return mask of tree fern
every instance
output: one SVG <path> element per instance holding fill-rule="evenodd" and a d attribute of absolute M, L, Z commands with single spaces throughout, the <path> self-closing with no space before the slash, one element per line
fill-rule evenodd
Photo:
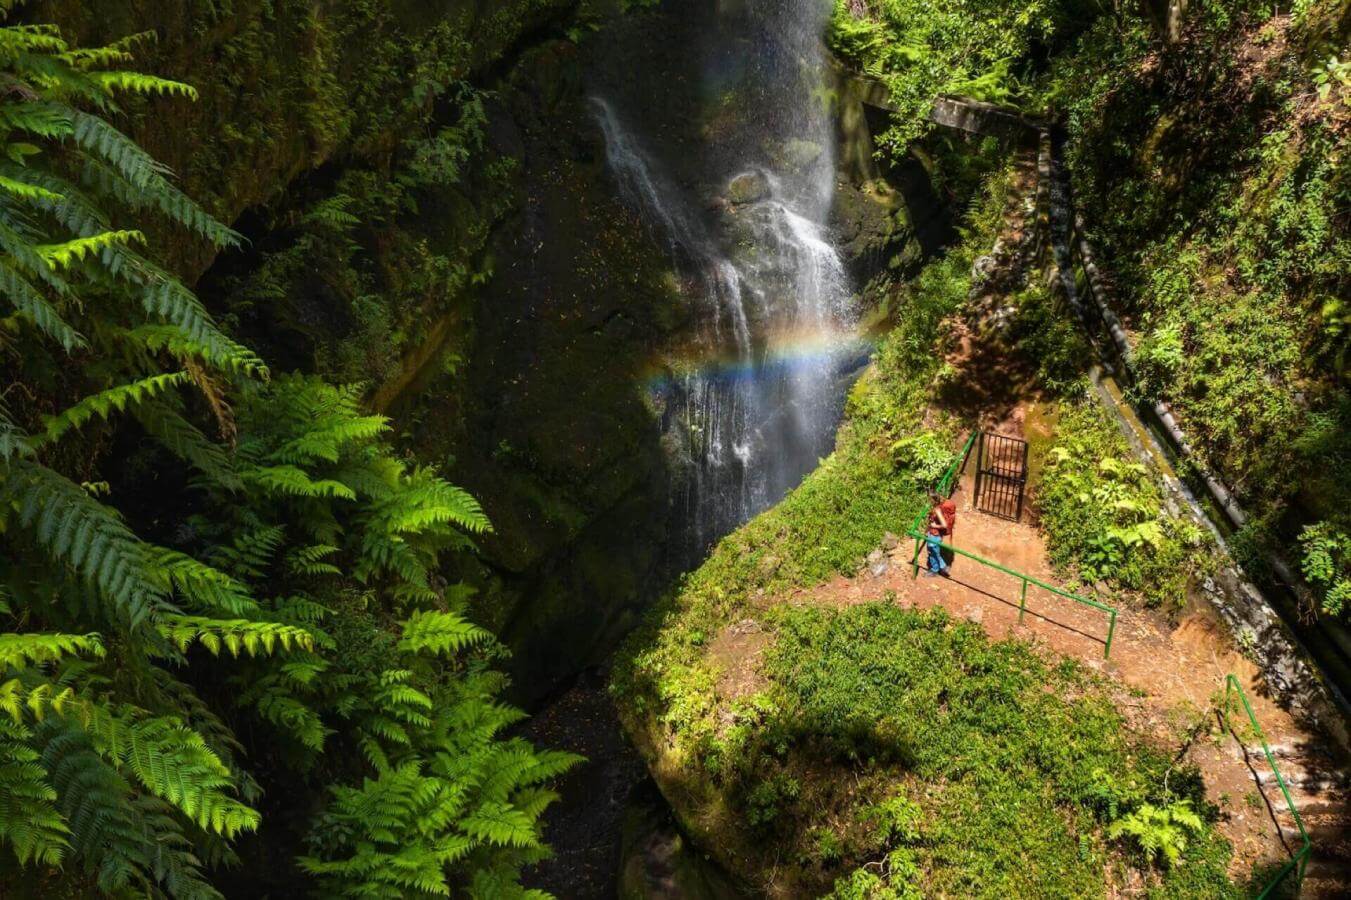
<path fill-rule="evenodd" d="M 0 837 L 24 865 L 63 866 L 77 881 L 111 895 L 220 897 L 207 881 L 203 862 L 230 859 L 229 840 L 258 827 L 259 815 L 242 796 L 257 796 L 257 784 L 239 768 L 243 748 L 204 700 L 162 666 L 187 667 L 213 650 L 241 665 L 314 652 L 315 638 L 304 624 L 269 620 L 244 582 L 183 552 L 143 541 L 113 507 L 95 447 L 79 446 L 80 429 L 95 418 L 119 428 L 116 414 L 131 411 L 148 434 L 195 468 L 210 493 L 244 491 L 228 449 L 214 444 L 194 425 L 174 388 L 191 379 L 218 414 L 228 410 L 224 393 L 268 374 L 259 356 L 228 337 L 187 287 L 152 259 L 139 218 L 151 214 L 222 247 L 238 242 L 238 235 L 209 216 L 171 183 L 168 171 L 109 121 L 117 94 L 193 99 L 195 92 L 176 82 L 122 71 L 135 40 L 104 48 L 72 49 L 51 26 L 0 26 L 0 64 L 9 87 L 0 103 L 0 291 L 20 349 L 17 371 L 46 373 L 23 390 L 19 416 L 0 408 L 0 529 L 7 535 L 0 612 L 23 622 L 24 631 L 0 635 Z"/>
<path fill-rule="evenodd" d="M 0 837 L 26 866 L 61 866 L 67 893 L 217 898 L 208 868 L 232 859 L 231 841 L 260 827 L 259 785 L 243 766 L 264 759 L 271 775 L 323 796 L 301 864 L 323 896 L 443 896 L 464 886 L 522 896 L 515 873 L 542 853 L 538 819 L 554 796 L 547 784 L 577 761 L 503 735 L 524 714 L 498 700 L 507 680 L 487 666 L 501 648 L 464 613 L 467 588 L 442 584 L 438 555 L 491 528 L 477 501 L 429 467 L 410 466 L 388 441 L 389 421 L 364 409 L 362 388 L 299 375 L 272 377 L 261 357 L 226 334 L 189 287 L 162 263 L 145 237 L 167 224 L 220 248 L 240 240 L 178 189 L 169 172 L 115 123 L 118 96 L 130 94 L 176 103 L 196 97 L 186 85 L 122 70 L 142 36 L 102 48 L 71 48 L 55 27 L 0 27 L 0 62 L 10 87 L 0 104 L 0 290 L 21 352 L 20 371 L 42 373 L 11 412 L 0 407 L 0 523 L 12 561 L 0 569 L 0 612 L 24 629 L 0 637 Z M 163 485 L 187 478 L 192 498 L 142 496 L 135 520 L 153 522 L 172 547 L 143 540 L 115 508 L 124 479 L 104 469 L 99 438 L 125 428 L 142 441 L 147 460 L 172 470 Z M 337 198 L 310 211 L 311 224 L 342 234 L 357 220 Z M 224 441 L 206 436 L 213 415 Z"/>

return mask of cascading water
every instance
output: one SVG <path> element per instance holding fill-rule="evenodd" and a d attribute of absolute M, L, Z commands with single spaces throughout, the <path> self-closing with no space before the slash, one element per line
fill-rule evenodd
<path fill-rule="evenodd" d="M 826 229 L 834 192 L 834 126 L 824 91 L 825 61 L 821 40 L 828 8 L 817 0 L 750 0 L 736 21 L 711 31 L 702 60 L 703 91 L 723 105 L 719 136 L 701 149 L 696 167 L 678 159 L 671 165 L 628 128 L 613 102 L 594 96 L 591 101 L 605 138 L 607 163 L 623 193 L 666 246 L 699 322 L 691 353 L 654 386 L 666 406 L 666 429 L 684 457 L 685 477 L 677 485 L 676 514 L 686 532 L 685 558 L 702 553 L 712 541 L 783 496 L 831 449 L 849 371 L 860 354 L 854 337 L 849 278 Z M 685 179 L 673 172 L 684 162 Z"/>

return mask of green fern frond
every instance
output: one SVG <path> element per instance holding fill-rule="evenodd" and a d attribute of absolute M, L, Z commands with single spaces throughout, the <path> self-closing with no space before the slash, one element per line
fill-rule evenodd
<path fill-rule="evenodd" d="M 235 658 L 243 654 L 251 656 L 271 655 L 279 648 L 288 651 L 295 648 L 313 649 L 313 639 L 306 629 L 274 622 L 262 622 L 239 619 L 225 620 L 194 616 L 166 615 L 160 617 L 156 623 L 157 631 L 184 653 L 193 642 L 199 643 L 215 656 L 223 647 Z"/>
<path fill-rule="evenodd" d="M 169 220 L 190 230 L 219 248 L 235 246 L 242 242 L 242 236 L 215 219 L 172 184 L 166 177 L 167 172 L 151 171 L 145 183 L 139 183 L 114 160 L 103 161 L 87 156 L 80 172 L 81 182 L 103 195 L 110 196 L 134 212 L 153 209 Z"/>
<path fill-rule="evenodd" d="M 100 635 L 93 633 L 84 635 L 53 633 L 2 633 L 0 637 L 0 668 L 18 668 L 28 665 L 55 661 L 65 656 L 84 653 L 101 658 L 106 653 Z"/>
<path fill-rule="evenodd" d="M 24 456 L 34 456 L 36 450 L 29 435 L 13 422 L 2 398 L 0 398 L 0 464 L 13 457 Z"/>
<path fill-rule="evenodd" d="M 258 606 L 245 585 L 219 569 L 174 550 L 154 546 L 147 550 L 156 569 L 163 573 L 189 607 L 221 611 L 236 617 L 256 613 Z"/>
<path fill-rule="evenodd" d="M 102 118 L 77 110 L 72 110 L 73 131 L 71 136 L 79 147 L 98 156 L 110 165 L 128 182 L 135 187 L 143 188 L 171 173 L 168 167 L 156 161 L 132 140 Z"/>
<path fill-rule="evenodd" d="M 54 442 L 71 430 L 81 427 L 96 416 L 107 421 L 114 413 L 119 413 L 146 400 L 151 399 L 188 380 L 188 375 L 184 371 L 151 376 L 132 382 L 114 387 L 86 397 L 60 413 L 46 418 L 45 423 L 46 442 Z"/>
<path fill-rule="evenodd" d="M 265 526 L 236 532 L 230 546 L 218 546 L 213 552 L 212 560 L 215 565 L 232 571 L 242 578 L 260 578 L 271 564 L 285 536 L 285 529 L 281 526 Z"/>
<path fill-rule="evenodd" d="M 72 687 L 57 684 L 49 680 L 42 680 L 30 685 L 20 678 L 11 678 L 0 685 L 0 710 L 6 713 L 15 724 L 21 724 L 29 719 L 40 722 L 52 713 L 62 714 L 68 705 L 79 703 Z"/>
<path fill-rule="evenodd" d="M 50 469 L 16 457 L 0 467 L 0 499 L 17 506 L 19 524 L 30 531 L 39 545 L 55 558 L 67 564 L 119 610 L 134 627 L 162 603 L 168 587 L 147 562 L 146 545 L 136 537 L 113 510 L 89 496 L 80 486 Z"/>
<path fill-rule="evenodd" d="M 390 530 L 403 533 L 423 531 L 434 525 L 449 524 L 472 533 L 483 533 L 491 530 L 491 525 L 478 502 L 467 492 L 437 477 L 432 469 L 418 468 L 407 478 L 408 490 L 401 503 L 402 509 L 390 519 Z"/>
<path fill-rule="evenodd" d="M 166 351 L 181 360 L 191 358 L 198 359 L 216 369 L 242 375 L 259 377 L 265 380 L 268 376 L 267 366 L 262 360 L 246 348 L 233 342 L 224 346 L 225 352 L 221 352 L 222 344 L 215 340 L 208 342 L 195 340 L 178 325 L 144 325 L 127 332 L 126 336 L 152 352 Z"/>
<path fill-rule="evenodd" d="M 45 244 L 35 245 L 33 249 L 50 267 L 58 269 L 68 268 L 75 263 L 84 261 L 87 256 L 99 255 L 108 248 L 117 245 L 125 246 L 135 242 L 144 243 L 146 238 L 142 232 L 135 230 L 112 230 L 86 237 L 75 238 L 55 244 Z"/>
<path fill-rule="evenodd" d="M 180 811 L 200 827 L 229 837 L 257 829 L 259 813 L 227 795 L 233 786 L 229 771 L 198 733 L 167 717 L 129 720 L 116 716 L 100 716 L 99 727 L 90 731 L 98 751 L 127 768 L 145 788 Z"/>
<path fill-rule="evenodd" d="M 421 611 L 415 613 L 404 622 L 402 636 L 397 646 L 399 650 L 406 652 L 427 652 L 438 655 L 454 653 L 464 648 L 481 644 L 491 639 L 491 633 L 471 623 L 455 613 L 440 611 Z"/>
<path fill-rule="evenodd" d="M 304 470 L 292 465 L 274 466 L 252 466 L 240 469 L 239 474 L 246 483 L 257 487 L 266 492 L 283 497 L 336 498 L 355 500 L 357 495 L 348 487 L 340 482 L 327 479 L 312 480 Z"/>
<path fill-rule="evenodd" d="M 262 693 L 252 701 L 252 706 L 262 718 L 295 737 L 305 747 L 314 752 L 322 752 L 326 737 L 333 732 L 324 726 L 321 718 L 314 710 L 285 691 L 273 689 Z"/>
<path fill-rule="evenodd" d="M 132 408 L 132 413 L 144 429 L 175 456 L 190 464 L 208 478 L 211 483 L 232 492 L 242 490 L 243 483 L 235 472 L 230 457 L 221 445 L 211 440 L 176 410 L 175 405 L 166 398 L 155 398 Z"/>
<path fill-rule="evenodd" d="M 105 68 L 131 62 L 133 58 L 132 51 L 140 45 L 154 43 L 158 35 L 153 29 L 127 35 L 102 47 L 82 48 L 69 48 L 58 57 L 64 62 L 75 69 Z"/>
<path fill-rule="evenodd" d="M 463 819 L 460 825 L 466 833 L 485 843 L 499 846 L 524 847 L 538 846 L 540 842 L 536 829 L 536 820 L 511 804 L 502 802 L 487 802 Z"/>
<path fill-rule="evenodd" d="M 19 101 L 15 102 L 0 103 L 0 128 L 25 132 L 43 139 L 58 140 L 69 136 L 74 129 L 73 111 L 63 104 L 39 101 Z"/>
<path fill-rule="evenodd" d="M 161 317 L 170 324 L 177 326 L 188 340 L 202 349 L 201 356 L 208 361 L 222 360 L 226 369 L 254 373 L 266 378 L 266 366 L 256 354 L 231 339 L 223 333 L 197 297 L 174 277 L 121 245 L 114 245 L 104 249 L 104 261 L 110 271 L 139 288 L 143 308 L 150 314 Z"/>
<path fill-rule="evenodd" d="M 68 352 L 87 346 L 87 340 L 62 318 L 60 314 L 35 286 L 5 260 L 0 259 L 0 290 L 18 311 L 29 318 L 40 330 L 56 341 Z"/>
<path fill-rule="evenodd" d="M 287 568 L 294 574 L 315 577 L 327 575 L 340 575 L 342 570 L 324 559 L 340 551 L 339 547 L 329 544 L 314 544 L 295 548 L 287 554 Z"/>
<path fill-rule="evenodd" d="M 24 201 L 44 201 L 55 203 L 63 200 L 62 196 L 38 185 L 10 178 L 0 173 L 0 190 Z"/>
<path fill-rule="evenodd" d="M 342 449 L 349 444 L 370 440 L 389 430 L 388 419 L 382 416 L 346 416 L 317 423 L 318 427 L 289 441 L 272 453 L 271 458 L 276 462 L 297 465 L 322 461 L 333 463 L 338 461 Z"/>
<path fill-rule="evenodd" d="M 0 841 L 8 842 L 21 865 L 32 863 L 49 866 L 60 865 L 69 847 L 69 828 L 55 806 L 57 794 L 48 781 L 47 771 L 41 763 L 39 754 L 27 744 L 32 733 L 24 726 L 0 719 Z"/>
<path fill-rule="evenodd" d="M 89 72 L 89 77 L 97 84 L 109 93 L 120 92 L 144 95 L 179 96 L 195 101 L 199 95 L 195 88 L 181 82 L 125 71 Z M 129 54 L 122 53 L 123 61 L 129 60 Z"/>

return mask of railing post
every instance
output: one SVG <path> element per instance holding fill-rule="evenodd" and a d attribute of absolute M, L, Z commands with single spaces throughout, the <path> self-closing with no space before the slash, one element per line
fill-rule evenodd
<path fill-rule="evenodd" d="M 977 450 L 977 466 L 974 478 L 974 488 L 972 502 L 972 507 L 978 509 L 982 485 L 982 472 L 984 460 L 985 446 L 985 432 L 979 431 Z"/>
<path fill-rule="evenodd" d="M 913 570 L 912 575 L 912 579 L 917 579 L 919 572 L 919 558 L 921 550 L 921 539 L 916 538 L 915 543 L 915 548 L 912 560 L 912 566 Z"/>
<path fill-rule="evenodd" d="M 1018 621 L 1019 625 L 1023 624 L 1028 583 L 1027 579 L 1025 577 L 1022 582 L 1020 597 L 1020 603 Z"/>
<path fill-rule="evenodd" d="M 1109 629 L 1106 642 L 1104 654 L 1104 659 L 1109 658 L 1113 639 L 1117 615 L 1117 611 L 1113 609 L 1110 615 Z"/>

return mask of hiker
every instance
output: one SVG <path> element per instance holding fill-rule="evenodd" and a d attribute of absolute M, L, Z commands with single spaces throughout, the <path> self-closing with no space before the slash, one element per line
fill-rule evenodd
<path fill-rule="evenodd" d="M 945 557 L 941 544 L 946 537 L 950 540 L 955 525 L 956 513 L 956 504 L 949 498 L 945 499 L 936 491 L 930 490 L 929 495 L 932 504 L 926 531 L 927 558 L 928 576 L 936 576 L 951 577 L 949 560 Z"/>

